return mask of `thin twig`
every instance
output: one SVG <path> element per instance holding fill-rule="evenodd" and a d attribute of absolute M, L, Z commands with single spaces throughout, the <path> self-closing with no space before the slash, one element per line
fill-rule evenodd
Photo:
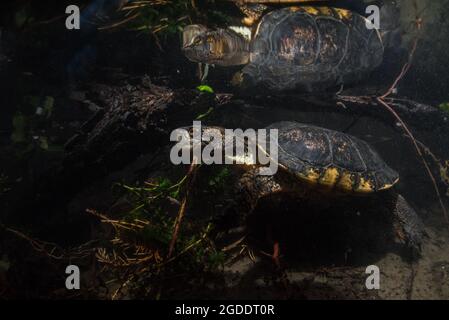
<path fill-rule="evenodd" d="M 187 177 L 187 181 L 185 189 L 185 194 L 181 203 L 180 209 L 179 209 L 177 218 L 176 219 L 174 228 L 167 258 L 169 259 L 173 253 L 176 242 L 178 236 L 181 223 L 185 214 L 187 204 L 190 193 L 191 186 L 193 185 L 198 167 L 198 165 L 195 160 L 194 160 L 190 166 L 188 172 L 186 176 Z"/>
<path fill-rule="evenodd" d="M 414 147 L 424 166 L 431 181 L 440 205 L 444 214 L 444 218 L 449 228 L 449 220 L 447 210 L 442 199 L 437 183 L 428 163 L 423 154 L 422 150 L 418 144 L 418 143 L 411 131 L 406 124 L 390 104 L 385 100 L 392 95 L 399 83 L 409 71 L 416 52 L 419 40 L 417 36 L 414 41 L 407 62 L 403 66 L 400 73 L 395 79 L 393 83 L 383 95 L 375 97 L 375 100 L 395 117 L 395 118 L 401 125 L 406 134 L 411 140 Z M 373 97 L 361 96 L 363 97 L 339 96 L 342 100 L 354 101 L 358 102 L 364 100 L 368 102 L 372 101 Z M 418 31 L 422 28 L 422 24 L 417 24 Z"/>
<path fill-rule="evenodd" d="M 406 133 L 407 136 L 411 139 L 412 143 L 424 166 L 430 178 L 441 207 L 442 208 L 445 220 L 449 227 L 449 221 L 447 211 L 443 201 L 435 178 L 426 159 L 425 158 L 420 147 L 417 142 L 417 141 L 412 133 L 400 116 L 396 112 L 393 108 L 380 97 L 376 100 L 389 111 L 399 122 Z"/>
<path fill-rule="evenodd" d="M 417 49 L 418 39 L 415 39 L 410 53 L 408 61 L 404 65 L 399 75 L 395 80 L 391 86 L 387 91 L 385 94 L 380 97 L 379 98 L 383 100 L 385 99 L 392 94 L 394 90 L 397 86 L 398 84 L 403 78 L 409 70 L 411 66 L 416 50 Z"/>

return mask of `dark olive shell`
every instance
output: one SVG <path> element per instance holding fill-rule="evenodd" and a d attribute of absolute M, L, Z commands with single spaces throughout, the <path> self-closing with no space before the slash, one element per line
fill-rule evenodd
<path fill-rule="evenodd" d="M 312 184 L 316 184 L 346 192 L 363 193 L 370 193 L 388 189 L 397 183 L 399 179 L 398 173 L 387 165 L 373 148 L 364 141 L 347 134 L 315 126 L 293 122 L 280 122 L 270 125 L 267 129 L 278 129 L 278 162 L 281 167 L 296 175 L 302 180 Z"/>
<path fill-rule="evenodd" d="M 273 11 L 264 16 L 258 26 L 250 48 L 250 62 L 243 70 L 244 85 L 258 85 L 274 90 L 284 90 L 302 88 L 313 90 L 330 86 L 357 81 L 364 77 L 382 62 L 384 49 L 380 34 L 368 20 L 357 14 L 347 10 L 324 7 L 291 7 Z"/>

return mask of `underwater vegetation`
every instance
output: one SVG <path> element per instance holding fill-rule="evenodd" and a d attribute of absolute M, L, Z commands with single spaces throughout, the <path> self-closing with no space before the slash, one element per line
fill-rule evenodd
<path fill-rule="evenodd" d="M 177 236 L 175 255 L 168 255 L 173 227 L 176 223 L 176 218 L 168 216 L 163 206 L 166 201 L 180 201 L 180 191 L 185 182 L 185 178 L 175 184 L 164 178 L 156 182 L 147 182 L 145 187 L 118 186 L 125 191 L 123 201 L 126 201 L 131 209 L 127 211 L 118 213 L 116 218 L 107 217 L 93 210 L 88 210 L 92 215 L 99 218 L 103 223 L 112 227 L 114 231 L 114 236 L 108 246 L 97 248 L 96 258 L 98 262 L 106 266 L 105 279 L 113 279 L 112 274 L 119 280 L 114 283 L 119 286 L 110 298 L 114 299 L 126 297 L 131 298 L 139 298 L 143 297 L 157 299 L 163 296 L 169 296 L 170 292 L 164 292 L 166 283 L 170 281 L 172 277 L 181 279 L 186 276 L 178 272 L 207 274 L 216 270 L 224 264 L 224 254 L 215 247 L 209 237 L 212 231 L 213 226 L 210 222 L 203 228 L 189 224 L 184 225 L 182 230 Z"/>
<path fill-rule="evenodd" d="M 443 103 L 439 105 L 439 108 L 444 111 L 447 112 L 449 112 L 449 103 Z"/>

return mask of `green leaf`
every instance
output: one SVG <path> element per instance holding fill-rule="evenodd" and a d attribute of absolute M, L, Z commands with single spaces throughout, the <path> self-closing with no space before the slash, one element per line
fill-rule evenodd
<path fill-rule="evenodd" d="M 205 85 L 201 85 L 196 88 L 201 92 L 205 92 L 213 94 L 214 92 L 214 90 L 209 86 Z"/>
<path fill-rule="evenodd" d="M 47 119 L 50 118 L 53 112 L 55 99 L 54 98 L 50 96 L 46 96 L 44 102 L 43 106 L 44 112 L 46 116 Z"/>
<path fill-rule="evenodd" d="M 26 117 L 21 113 L 19 112 L 14 115 L 13 120 L 13 127 L 14 129 L 12 135 L 11 134 L 11 139 L 13 143 L 18 143 L 25 142 L 26 140 Z"/>
<path fill-rule="evenodd" d="M 159 187 L 164 190 L 169 188 L 171 185 L 171 183 L 169 179 L 165 178 L 163 178 L 161 182 L 160 180 Z"/>
<path fill-rule="evenodd" d="M 47 150 L 49 149 L 49 146 L 47 137 L 42 136 L 40 137 L 39 138 L 39 145 L 42 149 Z"/>
<path fill-rule="evenodd" d="M 0 261 L 0 272 L 7 272 L 9 270 L 10 266 L 11 265 L 9 260 L 5 253 Z"/>
<path fill-rule="evenodd" d="M 447 103 L 443 103 L 439 105 L 439 107 L 441 110 L 449 113 L 449 102 L 445 102 Z"/>
<path fill-rule="evenodd" d="M 179 195 L 179 190 L 176 190 L 172 192 L 171 191 L 170 195 L 172 198 L 177 199 L 178 199 Z"/>
<path fill-rule="evenodd" d="M 26 7 L 25 7 L 20 10 L 16 12 L 15 17 L 15 23 L 18 28 L 22 27 L 26 22 L 28 19 L 28 11 Z"/>

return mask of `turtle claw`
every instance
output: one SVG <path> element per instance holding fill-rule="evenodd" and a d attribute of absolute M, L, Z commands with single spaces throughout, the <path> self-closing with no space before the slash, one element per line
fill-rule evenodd
<path fill-rule="evenodd" d="M 404 229 L 401 225 L 395 227 L 395 233 L 396 237 L 400 242 L 405 247 L 408 252 L 410 252 L 412 258 L 418 258 L 421 256 L 422 246 L 422 241 L 421 237 L 410 233 L 409 234 L 405 234 Z"/>
<path fill-rule="evenodd" d="M 209 73 L 209 64 L 205 64 L 204 69 L 203 71 L 202 69 L 201 83 L 204 83 L 205 79 L 206 80 Z"/>
<path fill-rule="evenodd" d="M 280 269 L 281 265 L 280 264 L 280 248 L 279 243 L 280 242 L 276 241 L 273 246 L 273 251 L 272 258 L 277 268 Z"/>
<path fill-rule="evenodd" d="M 208 76 L 209 72 L 209 64 L 204 64 L 204 69 L 203 67 L 203 63 L 198 63 L 198 75 L 201 83 L 204 83 Z"/>

